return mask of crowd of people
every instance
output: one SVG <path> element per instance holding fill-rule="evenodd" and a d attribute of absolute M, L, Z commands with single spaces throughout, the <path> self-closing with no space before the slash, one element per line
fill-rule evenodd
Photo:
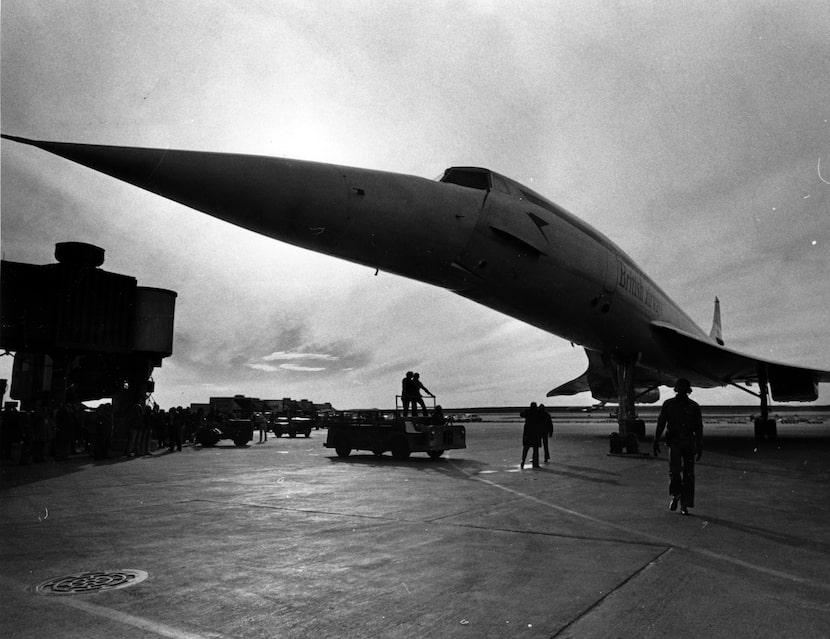
<path fill-rule="evenodd" d="M 112 404 L 103 404 L 95 408 L 88 408 L 80 404 L 66 404 L 55 408 L 41 403 L 32 410 L 18 410 L 16 402 L 7 402 L 0 416 L 0 457 L 5 461 L 15 461 L 21 465 L 43 462 L 50 458 L 56 461 L 66 460 L 73 455 L 88 454 L 96 460 L 122 456 L 131 457 L 150 455 L 153 450 L 165 449 L 169 452 L 182 451 L 182 444 L 195 442 L 195 433 L 203 424 L 221 420 L 222 416 L 190 408 L 176 407 L 164 410 L 155 404 L 151 406 L 136 404 L 128 408 L 122 417 L 123 437 L 116 437 L 116 417 Z"/>

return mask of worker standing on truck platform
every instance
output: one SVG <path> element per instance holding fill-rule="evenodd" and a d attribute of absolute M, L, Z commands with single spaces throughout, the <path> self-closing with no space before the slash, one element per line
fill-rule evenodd
<path fill-rule="evenodd" d="M 401 399 L 404 417 L 408 416 L 408 413 L 410 405 L 415 412 L 415 394 L 413 383 L 413 378 L 414 374 L 412 371 L 408 371 L 402 380 Z"/>
<path fill-rule="evenodd" d="M 417 416 L 417 408 L 416 403 L 420 404 L 423 416 L 427 416 L 428 414 L 426 406 L 420 391 L 423 390 L 429 396 L 433 398 L 436 396 L 426 388 L 420 380 L 419 373 L 415 372 L 412 378 L 412 387 L 414 396 L 414 400 L 412 404 L 413 408 L 413 416 Z"/>

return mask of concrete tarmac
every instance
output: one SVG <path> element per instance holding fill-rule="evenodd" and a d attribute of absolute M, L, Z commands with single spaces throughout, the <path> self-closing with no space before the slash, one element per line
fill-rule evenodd
<path fill-rule="evenodd" d="M 0 489 L 0 637 L 256 638 L 277 637 L 456 638 L 826 637 L 830 635 L 830 427 L 826 425 L 781 425 L 779 443 L 755 447 L 751 425 L 706 425 L 706 449 L 697 469 L 697 506 L 688 517 L 669 511 L 666 447 L 661 458 L 607 455 L 610 421 L 556 422 L 551 461 L 540 470 L 518 469 L 522 428 L 517 418 L 491 417 L 468 426 L 468 447 L 435 461 L 421 454 L 404 461 L 358 453 L 342 460 L 324 446 L 325 431 L 313 431 L 310 438 L 275 438 L 240 449 L 225 441 L 214 448 L 187 447 L 181 452 L 158 451 L 148 457 L 95 462 L 85 456 L 27 466 L 3 465 Z M 81 589 L 112 585 L 131 570 L 147 574 L 128 587 L 73 594 L 38 594 L 37 587 L 47 581 Z"/>

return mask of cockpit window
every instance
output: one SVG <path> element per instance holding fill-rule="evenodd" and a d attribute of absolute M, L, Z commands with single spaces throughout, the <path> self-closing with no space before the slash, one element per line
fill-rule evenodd
<path fill-rule="evenodd" d="M 496 174 L 491 174 L 491 178 L 493 183 L 493 188 L 507 195 L 511 194 L 507 181 L 502 177 Z"/>
<path fill-rule="evenodd" d="M 440 181 L 446 183 L 451 183 L 470 188 L 482 190 L 490 190 L 490 177 L 489 173 L 486 169 L 466 168 L 450 168 L 445 171 L 443 176 Z"/>

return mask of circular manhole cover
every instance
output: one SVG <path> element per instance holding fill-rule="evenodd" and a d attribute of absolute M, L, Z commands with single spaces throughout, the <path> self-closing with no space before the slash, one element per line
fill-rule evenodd
<path fill-rule="evenodd" d="M 35 594 L 46 595 L 67 595 L 82 594 L 124 588 L 139 583 L 148 577 L 148 573 L 140 570 L 122 569 L 110 571 L 94 571 L 82 572 L 50 579 L 40 583 L 34 588 Z"/>

